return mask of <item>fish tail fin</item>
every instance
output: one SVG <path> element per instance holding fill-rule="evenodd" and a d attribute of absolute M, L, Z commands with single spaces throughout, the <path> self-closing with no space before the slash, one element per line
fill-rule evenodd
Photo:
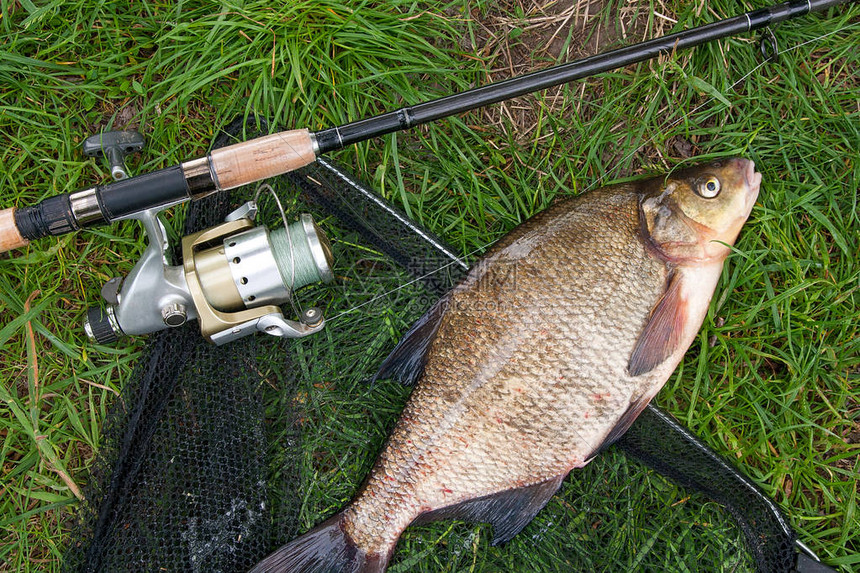
<path fill-rule="evenodd" d="M 310 531 L 278 549 L 255 566 L 249 573 L 384 573 L 390 554 L 369 554 L 357 546 L 343 528 L 343 514 L 339 513 Z"/>

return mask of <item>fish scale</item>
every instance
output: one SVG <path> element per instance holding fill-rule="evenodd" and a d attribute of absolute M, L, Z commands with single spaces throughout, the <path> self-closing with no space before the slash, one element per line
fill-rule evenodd
<path fill-rule="evenodd" d="M 362 489 L 344 510 L 271 555 L 253 570 L 301 573 L 378 573 L 384 571 L 403 530 L 411 524 L 450 518 L 493 523 L 496 543 L 507 541 L 519 532 L 550 499 L 571 469 L 582 466 L 624 432 L 672 373 L 696 335 L 706 313 L 725 259 L 756 199 L 761 179 L 749 160 L 733 159 L 675 172 L 669 176 L 603 188 L 557 204 L 513 230 L 488 252 L 466 279 L 417 322 L 382 365 L 379 375 L 417 384 Z"/>

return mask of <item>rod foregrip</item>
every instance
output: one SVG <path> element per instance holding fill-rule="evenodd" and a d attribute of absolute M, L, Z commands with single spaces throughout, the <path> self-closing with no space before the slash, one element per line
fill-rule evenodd
<path fill-rule="evenodd" d="M 21 247 L 28 245 L 28 241 L 23 237 L 18 229 L 15 219 L 15 208 L 8 208 L 0 212 L 0 252 L 4 252 Z"/>
<path fill-rule="evenodd" d="M 299 129 L 272 134 L 212 151 L 210 157 L 211 167 L 217 180 L 216 185 L 223 191 L 289 172 L 309 164 L 316 159 L 317 149 L 313 135 L 306 129 Z"/>

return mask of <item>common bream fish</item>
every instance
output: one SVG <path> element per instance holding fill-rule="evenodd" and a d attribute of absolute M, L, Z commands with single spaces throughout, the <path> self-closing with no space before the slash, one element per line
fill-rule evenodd
<path fill-rule="evenodd" d="M 494 543 L 506 542 L 519 532 L 549 500 L 572 469 L 584 466 L 598 451 L 621 436 L 667 380 L 700 328 L 726 258 L 758 195 L 761 177 L 750 160 L 735 158 L 677 171 L 667 176 L 602 188 L 556 204 L 523 224 L 499 241 L 456 288 L 438 302 L 408 333 L 383 364 L 379 375 L 418 383 L 363 488 L 343 511 L 265 558 L 253 571 L 363 573 L 384 571 L 402 532 L 409 524 L 453 518 L 494 524 Z"/>

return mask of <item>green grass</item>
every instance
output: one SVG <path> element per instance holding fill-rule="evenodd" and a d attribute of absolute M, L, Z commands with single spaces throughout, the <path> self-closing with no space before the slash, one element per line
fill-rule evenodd
<path fill-rule="evenodd" d="M 601 183 L 690 163 L 676 143 L 684 139 L 700 158 L 740 154 L 755 160 L 764 177 L 763 191 L 725 269 L 702 333 L 656 400 L 715 448 L 736 461 L 788 513 L 802 540 L 831 564 L 849 572 L 860 566 L 860 516 L 856 513 L 860 419 L 860 216 L 856 192 L 860 181 L 860 7 L 854 6 L 778 25 L 779 62 L 759 66 L 756 38 L 738 37 L 505 105 L 528 108 L 527 123 L 514 124 L 495 107 L 349 148 L 335 155 L 394 203 L 465 253 L 475 253 L 560 195 L 581 192 Z M 457 91 L 505 75 L 507 53 L 526 54 L 528 65 L 545 65 L 557 58 L 530 47 L 529 10 L 510 3 L 331 2 L 139 3 L 0 3 L 0 185 L 3 208 L 86 187 L 108 176 L 105 165 L 82 157 L 78 147 L 86 136 L 104 127 L 139 126 L 148 138 L 146 153 L 128 162 L 136 174 L 204 154 L 218 129 L 238 114 L 255 112 L 277 124 L 314 130 Z M 74 487 L 86 484 L 108 404 L 129 377 L 143 342 L 126 340 L 113 348 L 90 345 L 78 325 L 106 279 L 128 273 L 142 249 L 141 231 L 132 223 L 42 241 L 0 260 L 0 571 L 57 570 L 73 523 Z M 689 570 L 722 560 L 733 571 L 739 539 L 723 512 L 610 452 L 574 476 L 525 532 L 506 547 L 489 547 L 490 527 L 443 523 L 407 530 L 394 560 L 393 571 Z M 369 388 L 360 383 L 421 311 L 405 291 L 331 321 L 327 334 L 292 345 L 308 399 L 301 461 L 303 530 L 343 506 L 357 489 L 409 392 L 389 382 Z M 738 12 L 737 2 L 640 4 L 638 38 L 662 22 L 648 17 L 651 8 L 674 14 L 680 28 Z M 385 266 L 358 294 L 344 281 L 324 291 L 330 317 L 342 313 L 373 289 L 384 290 L 404 277 Z M 598 17 L 610 32 L 624 3 L 609 2 Z M 564 27 L 559 38 L 572 50 L 586 40 Z M 335 244 L 345 262 L 360 256 L 344 241 Z M 181 208 L 168 225 L 180 230 Z"/>

